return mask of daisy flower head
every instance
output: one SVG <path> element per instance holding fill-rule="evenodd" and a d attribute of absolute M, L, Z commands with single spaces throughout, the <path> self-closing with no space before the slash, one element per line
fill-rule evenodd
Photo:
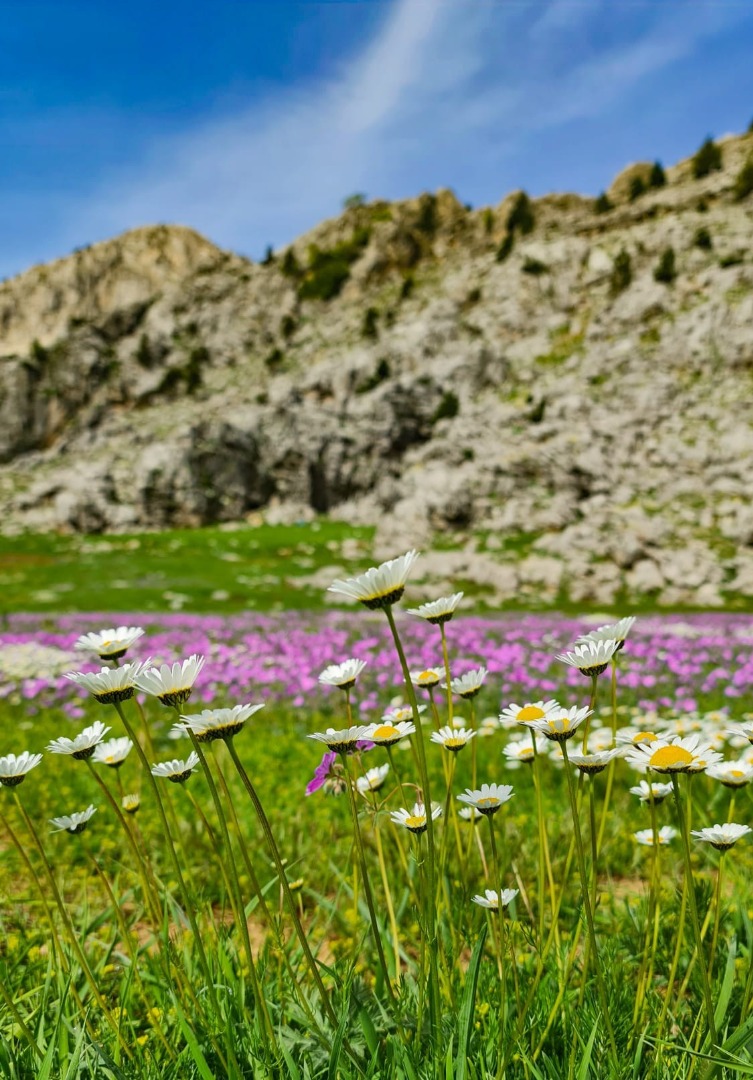
<path fill-rule="evenodd" d="M 740 839 L 752 831 L 750 826 L 732 823 L 716 824 L 716 825 L 691 832 L 692 836 L 701 841 L 709 843 L 718 850 L 723 851 L 728 850 Z"/>
<path fill-rule="evenodd" d="M 383 563 L 377 567 L 371 567 L 364 573 L 354 578 L 334 581 L 329 587 L 329 591 L 360 602 L 371 610 L 388 608 L 400 600 L 403 594 L 409 573 L 419 553 L 412 549 L 403 555 Z"/>
<path fill-rule="evenodd" d="M 574 646 L 572 651 L 558 655 L 554 658 L 578 669 L 584 676 L 595 677 L 603 673 L 617 650 L 618 643 L 612 638 L 595 642 L 590 639 Z"/>
<path fill-rule="evenodd" d="M 65 677 L 87 690 L 102 704 L 116 704 L 132 697 L 137 686 L 137 680 L 151 662 L 148 658 L 146 661 L 126 664 L 118 668 L 103 667 L 98 673 L 85 673 L 77 672 L 67 673 Z"/>
<path fill-rule="evenodd" d="M 137 688 L 150 695 L 156 697 L 164 706 L 176 708 L 184 703 L 190 696 L 194 684 L 205 663 L 205 657 L 194 654 L 184 661 L 158 667 L 152 667 L 142 672 L 135 681 Z"/>
<path fill-rule="evenodd" d="M 528 727 L 537 733 L 543 735 L 548 739 L 558 742 L 564 742 L 572 737 L 577 729 L 593 712 L 586 707 L 581 708 L 573 707 L 568 710 L 563 708 L 551 712 L 541 719 L 528 722 Z"/>
<path fill-rule="evenodd" d="M 463 596 L 464 592 L 459 592 L 448 597 L 444 597 L 424 604 L 414 609 L 408 609 L 408 613 L 421 618 L 434 625 L 443 625 L 452 619 L 456 608 Z"/>
<path fill-rule="evenodd" d="M 617 748 L 586 754 L 581 754 L 573 753 L 569 754 L 569 761 L 571 765 L 575 767 L 582 773 L 586 775 L 595 775 L 603 771 L 613 759 L 621 754 L 621 748 Z"/>
<path fill-rule="evenodd" d="M 509 801 L 515 793 L 510 785 L 489 784 L 483 783 L 480 789 L 466 789 L 465 793 L 457 796 L 458 801 L 476 808 L 482 815 L 491 816 L 497 813 L 505 802 Z"/>
<path fill-rule="evenodd" d="M 183 783 L 188 780 L 194 770 L 199 764 L 200 759 L 196 751 L 192 751 L 186 760 L 174 759 L 166 762 L 154 764 L 151 769 L 152 776 L 166 779 L 174 783 Z"/>
<path fill-rule="evenodd" d="M 663 846 L 668 845 L 677 834 L 677 830 L 670 826 L 663 826 L 655 834 L 652 828 L 641 830 L 633 834 L 637 842 L 644 846 Z"/>
<path fill-rule="evenodd" d="M 726 734 L 742 738 L 753 744 L 753 723 L 745 723 L 747 724 L 733 725 L 726 729 Z"/>
<path fill-rule="evenodd" d="M 649 744 L 659 740 L 661 736 L 652 731 L 643 730 L 633 727 L 626 727 L 617 731 L 615 739 L 616 743 L 622 745 L 637 745 L 642 743 Z"/>
<path fill-rule="evenodd" d="M 403 739 L 415 733 L 416 729 L 414 724 L 408 721 L 398 721 L 394 723 L 386 722 L 368 725 L 364 738 L 378 746 L 391 747 Z"/>
<path fill-rule="evenodd" d="M 461 819 L 470 823 L 475 824 L 484 819 L 484 815 L 474 806 L 465 806 L 458 811 L 458 815 Z"/>
<path fill-rule="evenodd" d="M 91 803 L 86 810 L 69 815 L 65 815 L 51 819 L 49 823 L 56 827 L 51 831 L 67 831 L 73 834 L 81 833 L 85 830 L 91 817 L 96 813 L 96 808 Z"/>
<path fill-rule="evenodd" d="M 363 795 L 369 792 L 379 790 L 383 785 L 390 769 L 389 763 L 369 769 L 364 775 L 356 778 L 356 787 L 359 793 Z"/>
<path fill-rule="evenodd" d="M 410 677 L 414 686 L 424 689 L 430 689 L 436 686 L 440 682 L 443 677 L 443 673 L 438 669 L 428 668 L 421 671 L 414 671 L 410 672 Z"/>
<path fill-rule="evenodd" d="M 405 828 L 416 835 L 422 834 L 427 828 L 427 817 L 426 808 L 423 803 L 416 803 L 411 810 L 401 809 L 390 814 L 392 822 Z M 442 807 L 437 805 L 431 811 L 431 820 L 436 820 L 442 813 Z"/>
<path fill-rule="evenodd" d="M 381 719 L 383 723 L 394 724 L 413 720 L 413 710 L 411 706 L 396 706 L 385 711 L 382 715 Z M 416 707 L 419 715 L 423 714 L 426 710 L 426 704 L 421 704 Z"/>
<path fill-rule="evenodd" d="M 450 685 L 452 692 L 464 699 L 469 699 L 475 697 L 481 690 L 488 673 L 486 667 L 482 666 L 477 669 L 470 671 L 459 677 L 451 679 Z"/>
<path fill-rule="evenodd" d="M 116 660 L 124 656 L 130 646 L 145 633 L 144 628 L 120 626 L 121 627 L 105 629 L 101 631 L 88 633 L 79 637 L 73 647 L 78 650 L 94 652 L 103 660 Z"/>
<path fill-rule="evenodd" d="M 487 888 L 483 896 L 477 894 L 472 897 L 472 902 L 480 906 L 494 911 L 498 911 L 502 910 L 510 904 L 518 894 L 519 890 L 515 889 L 506 889 L 498 892 Z"/>
<path fill-rule="evenodd" d="M 630 631 L 636 620 L 634 615 L 620 619 L 615 623 L 601 626 L 577 638 L 575 644 L 582 644 L 589 641 L 596 642 L 614 640 L 617 644 L 615 653 L 621 650 Z"/>
<path fill-rule="evenodd" d="M 239 733 L 249 718 L 264 707 L 264 703 L 253 705 L 239 705 L 231 708 L 207 709 L 198 714 L 188 715 L 181 715 L 182 724 L 174 725 L 187 733 L 191 733 L 199 743 L 212 742 L 221 739 L 229 739 Z"/>
<path fill-rule="evenodd" d="M 641 770 L 649 769 L 663 773 L 698 772 L 721 760 L 721 755 L 702 742 L 696 734 L 682 739 L 669 740 L 661 739 L 648 743 L 639 743 L 627 749 L 624 754 L 626 761 Z"/>
<path fill-rule="evenodd" d="M 722 761 L 711 765 L 707 769 L 707 775 L 714 779 L 718 780 L 725 786 L 732 788 L 745 786 L 753 780 L 753 765 L 745 761 Z"/>
<path fill-rule="evenodd" d="M 523 764 L 533 764 L 536 755 L 545 752 L 547 745 L 547 740 L 539 735 L 535 740 L 535 747 L 528 738 L 517 739 L 508 743 L 503 749 L 504 756 L 508 759 L 507 763 L 510 768 L 517 768 Z"/>
<path fill-rule="evenodd" d="M 94 755 L 96 746 L 102 741 L 106 733 L 110 731 L 110 727 L 105 725 L 101 721 L 97 721 L 92 725 L 86 728 L 73 739 L 62 737 L 52 741 L 47 747 L 48 752 L 57 754 L 70 755 L 77 760 L 86 760 Z"/>
<path fill-rule="evenodd" d="M 369 729 L 366 724 L 343 729 L 328 728 L 324 733 L 313 733 L 306 736 L 324 744 L 331 752 L 343 754 L 352 754 L 359 749 L 359 743 L 367 741 L 366 733 Z"/>
<path fill-rule="evenodd" d="M 121 807 L 125 813 L 133 815 L 140 809 L 140 796 L 137 794 L 125 794 L 121 800 Z"/>
<path fill-rule="evenodd" d="M 630 788 L 630 793 L 636 795 L 642 803 L 658 805 L 666 799 L 672 792 L 672 783 L 666 783 L 641 781 L 638 785 Z"/>
<path fill-rule="evenodd" d="M 10 787 L 16 786 L 23 782 L 27 774 L 41 762 L 42 754 L 34 754 L 24 751 L 18 756 L 13 753 L 0 757 L 0 785 Z"/>
<path fill-rule="evenodd" d="M 94 750 L 93 759 L 95 763 L 104 764 L 112 768 L 119 768 L 124 762 L 133 747 L 131 739 L 127 737 L 120 737 L 97 744 Z"/>
<path fill-rule="evenodd" d="M 366 665 L 365 661 L 351 658 L 338 664 L 331 664 L 321 672 L 318 678 L 319 683 L 339 688 L 344 691 L 353 687 L 359 675 Z"/>
<path fill-rule="evenodd" d="M 552 699 L 547 701 L 530 702 L 523 705 L 511 704 L 499 714 L 499 721 L 502 726 L 508 728 L 519 724 L 527 726 L 533 721 L 544 719 L 553 711 L 558 711 L 561 707 L 557 701 Z"/>
<path fill-rule="evenodd" d="M 437 732 L 432 732 L 430 738 L 432 742 L 442 746 L 449 751 L 453 753 L 457 753 L 477 734 L 475 731 L 462 727 L 458 729 L 448 726 L 440 728 Z"/>

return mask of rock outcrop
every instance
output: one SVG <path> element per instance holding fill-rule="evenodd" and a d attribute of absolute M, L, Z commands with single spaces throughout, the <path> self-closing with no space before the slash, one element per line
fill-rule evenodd
<path fill-rule="evenodd" d="M 602 203 L 568 194 L 530 200 L 515 192 L 495 208 L 469 211 L 447 190 L 404 202 L 356 205 L 259 265 L 221 250 L 185 227 L 141 228 L 0 284 L 0 508 L 4 529 L 119 531 L 235 520 L 260 510 L 276 520 L 325 513 L 377 526 L 377 552 L 386 556 L 416 543 L 429 548 L 440 533 L 462 534 L 462 552 L 435 551 L 430 560 L 437 577 L 481 581 L 495 600 L 569 597 L 598 604 L 643 595 L 668 605 L 719 605 L 736 596 L 753 597 L 753 253 L 753 195 L 739 200 L 734 180 L 753 150 L 753 136 L 723 139 L 723 168 L 696 180 L 687 161 L 667 170 L 665 185 L 651 187 L 651 165 L 632 166 L 617 178 Z"/>

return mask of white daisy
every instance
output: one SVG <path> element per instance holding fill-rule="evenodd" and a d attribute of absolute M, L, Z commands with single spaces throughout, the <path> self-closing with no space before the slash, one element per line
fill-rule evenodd
<path fill-rule="evenodd" d="M 484 815 L 474 806 L 465 806 L 458 811 L 458 815 L 462 820 L 470 822 L 474 824 L 484 819 Z"/>
<path fill-rule="evenodd" d="M 66 737 L 61 737 L 51 742 L 46 749 L 51 753 L 69 755 L 78 760 L 84 760 L 92 757 L 96 747 L 103 739 L 106 733 L 110 730 L 110 726 L 105 726 L 101 721 L 97 721 L 92 725 L 86 728 L 72 740 Z"/>
<path fill-rule="evenodd" d="M 575 644 L 582 644 L 588 641 L 592 641 L 597 643 L 601 641 L 614 640 L 617 644 L 616 653 L 622 648 L 626 639 L 636 620 L 634 616 L 621 618 L 617 623 L 604 625 L 578 637 Z"/>
<path fill-rule="evenodd" d="M 732 823 L 714 825 L 714 826 L 690 832 L 692 836 L 702 841 L 710 843 L 718 850 L 723 851 L 729 849 L 740 839 L 752 831 L 750 826 Z"/>
<path fill-rule="evenodd" d="M 413 685 L 425 689 L 429 689 L 435 687 L 443 677 L 443 672 L 438 669 L 427 668 L 421 671 L 410 671 L 410 677 Z"/>
<path fill-rule="evenodd" d="M 98 673 L 82 673 L 78 672 L 68 673 L 64 676 L 87 690 L 102 704 L 108 704 L 119 703 L 132 697 L 137 686 L 137 680 L 150 662 L 148 658 L 146 661 L 126 664 L 118 668 L 103 667 Z"/>
<path fill-rule="evenodd" d="M 425 831 L 427 827 L 427 818 L 426 809 L 423 803 L 416 803 L 411 811 L 405 809 L 401 809 L 391 813 L 391 819 L 394 823 L 403 827 L 415 834 L 419 835 Z M 435 806 L 432 810 L 431 816 L 432 820 L 436 820 L 442 813 L 442 806 Z"/>
<path fill-rule="evenodd" d="M 382 715 L 381 719 L 383 723 L 392 724 L 398 724 L 405 721 L 409 721 L 413 719 L 413 711 L 411 706 L 396 706 L 385 711 Z M 419 715 L 423 714 L 426 710 L 426 705 L 421 704 L 416 707 Z"/>
<path fill-rule="evenodd" d="M 544 718 L 528 722 L 527 726 L 534 731 L 544 736 L 548 739 L 558 742 L 563 742 L 572 737 L 579 726 L 591 715 L 591 711 L 586 707 L 581 708 L 573 707 L 568 710 L 563 708 L 558 711 L 552 711 Z"/>
<path fill-rule="evenodd" d="M 198 742 L 202 743 L 234 737 L 241 730 L 249 718 L 264 707 L 264 703 L 253 705 L 239 705 L 231 708 L 207 709 L 198 714 L 188 715 L 181 715 L 182 723 L 175 726 L 193 734 Z"/>
<path fill-rule="evenodd" d="M 465 699 L 469 699 L 475 697 L 480 691 L 484 683 L 487 674 L 487 670 L 483 665 L 477 669 L 468 672 L 461 676 L 456 678 L 452 678 L 450 684 L 452 692 Z"/>
<path fill-rule="evenodd" d="M 718 780 L 727 787 L 733 788 L 745 786 L 753 780 L 753 765 L 745 761 L 722 761 L 711 765 L 707 769 L 707 775 L 714 779 Z"/>
<path fill-rule="evenodd" d="M 0 785 L 11 787 L 16 786 L 23 782 L 26 775 L 42 761 L 42 754 L 35 754 L 25 751 L 17 756 L 13 753 L 0 757 Z"/>
<path fill-rule="evenodd" d="M 444 597 L 424 604 L 414 609 L 408 609 L 408 613 L 421 618 L 434 625 L 441 625 L 451 620 L 458 604 L 463 597 L 464 592 L 459 592 L 448 597 Z"/>
<path fill-rule="evenodd" d="M 617 747 L 610 749 L 583 755 L 583 754 L 569 753 L 569 762 L 581 772 L 587 775 L 594 775 L 603 771 L 613 759 L 621 754 L 621 748 Z"/>
<path fill-rule="evenodd" d="M 313 733 L 306 736 L 326 745 L 329 750 L 336 753 L 349 754 L 358 749 L 358 743 L 366 741 L 367 724 L 338 730 L 330 727 L 323 733 Z"/>
<path fill-rule="evenodd" d="M 163 705 L 176 708 L 188 699 L 194 684 L 205 663 L 205 657 L 194 654 L 185 661 L 146 670 L 141 673 L 135 681 L 137 687 L 151 696 L 156 696 Z"/>
<path fill-rule="evenodd" d="M 671 741 L 661 739 L 650 743 L 640 743 L 625 750 L 625 760 L 640 769 L 649 769 L 664 773 L 698 772 L 721 760 L 721 755 L 709 748 L 708 744 L 702 742 L 697 735 Z"/>
<path fill-rule="evenodd" d="M 634 833 L 634 837 L 638 843 L 644 846 L 655 846 L 655 842 L 658 846 L 668 845 L 677 834 L 677 830 L 670 826 L 662 826 L 655 835 L 653 829 L 645 829 Z"/>
<path fill-rule="evenodd" d="M 753 723 L 750 722 L 742 725 L 733 725 L 726 729 L 727 734 L 740 737 L 746 739 L 749 743 L 753 744 Z"/>
<path fill-rule="evenodd" d="M 398 721 L 394 723 L 388 722 L 368 725 L 364 738 L 380 746 L 391 747 L 404 738 L 415 733 L 416 729 L 413 723 L 406 721 Z"/>
<path fill-rule="evenodd" d="M 490 784 L 484 783 L 480 789 L 466 789 L 465 793 L 457 796 L 458 801 L 475 808 L 485 816 L 492 816 L 500 810 L 503 804 L 511 799 L 514 793 L 513 788 L 509 785 Z"/>
<path fill-rule="evenodd" d="M 661 739 L 660 735 L 652 731 L 643 730 L 633 727 L 627 727 L 617 731 L 615 739 L 616 743 L 622 745 L 637 745 L 642 743 L 649 744 Z"/>
<path fill-rule="evenodd" d="M 533 721 L 543 719 L 552 711 L 558 711 L 561 707 L 557 701 L 551 699 L 546 702 L 542 700 L 532 703 L 527 703 L 523 706 L 514 703 L 505 708 L 499 715 L 499 720 L 502 726 L 507 728 L 518 724 L 526 725 Z"/>
<path fill-rule="evenodd" d="M 418 552 L 412 549 L 403 555 L 374 567 L 369 568 L 365 573 L 354 578 L 333 581 L 328 590 L 364 604 L 369 609 L 386 608 L 399 601 L 403 594 L 408 575 L 414 562 L 418 557 Z"/>
<path fill-rule="evenodd" d="M 370 769 L 362 776 L 356 778 L 356 787 L 360 794 L 365 794 L 368 792 L 378 790 L 382 787 L 390 769 L 389 762 L 382 765 Z"/>
<path fill-rule="evenodd" d="M 450 752 L 457 753 L 477 734 L 475 731 L 462 727 L 458 729 L 446 725 L 430 735 L 431 742 L 441 745 Z"/>
<path fill-rule="evenodd" d="M 556 659 L 578 669 L 583 674 L 587 676 L 596 676 L 603 673 L 618 647 L 618 642 L 613 639 L 607 639 L 596 642 L 588 640 L 580 644 L 576 644 L 571 652 L 556 655 Z"/>
<path fill-rule="evenodd" d="M 503 748 L 503 754 L 508 760 L 508 766 L 512 768 L 516 768 L 523 764 L 532 764 L 535 758 L 534 747 L 529 739 L 523 739 L 512 741 Z M 536 738 L 536 753 L 545 753 L 547 746 L 547 741 L 544 737 L 540 736 Z"/>
<path fill-rule="evenodd" d="M 87 634 L 80 636 L 74 645 L 74 649 L 94 652 L 102 659 L 114 660 L 122 657 L 131 645 L 146 632 L 140 627 L 131 627 L 121 626 Z"/>
<path fill-rule="evenodd" d="M 355 683 L 358 676 L 366 665 L 365 661 L 351 658 L 340 663 L 330 665 L 319 675 L 318 680 L 322 684 L 336 687 L 342 690 L 350 689 Z"/>
<path fill-rule="evenodd" d="M 190 777 L 193 771 L 199 764 L 200 759 L 196 751 L 192 751 L 186 760 L 175 759 L 153 765 L 151 771 L 153 776 L 167 779 L 174 783 L 183 783 Z"/>
<path fill-rule="evenodd" d="M 137 794 L 127 794 L 122 797 L 121 806 L 124 812 L 128 814 L 134 814 L 140 809 L 140 796 Z"/>
<path fill-rule="evenodd" d="M 518 894 L 519 890 L 515 889 L 506 889 L 498 892 L 494 890 L 486 889 L 484 895 L 476 895 L 472 897 L 472 902 L 480 906 L 494 911 L 498 911 L 508 906 L 515 898 Z"/>
<path fill-rule="evenodd" d="M 83 832 L 92 816 L 96 813 L 96 809 L 92 804 L 85 811 L 77 812 L 71 815 L 66 815 L 51 819 L 50 823 L 56 827 L 53 831 L 67 831 L 73 834 Z"/>
<path fill-rule="evenodd" d="M 98 744 L 95 748 L 93 756 L 93 761 L 100 764 L 104 764 L 113 768 L 121 767 L 133 746 L 131 739 L 126 737 L 112 739 Z"/>
<path fill-rule="evenodd" d="M 641 781 L 638 785 L 630 788 L 630 793 L 636 795 L 642 803 L 658 805 L 666 799 L 672 792 L 672 783 L 649 783 L 645 781 Z"/>

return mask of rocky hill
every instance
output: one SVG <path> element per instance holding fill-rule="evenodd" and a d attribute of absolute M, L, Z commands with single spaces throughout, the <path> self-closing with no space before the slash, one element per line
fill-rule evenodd
<path fill-rule="evenodd" d="M 4 529 L 118 531 L 234 520 L 260 510 L 271 518 L 304 518 L 320 511 L 377 527 L 378 555 L 387 556 L 414 544 L 434 551 L 424 563 L 439 578 L 480 581 L 492 600 L 564 597 L 601 603 L 647 595 L 663 604 L 716 605 L 753 594 L 753 199 L 745 179 L 753 171 L 753 135 L 723 139 L 707 173 L 689 160 L 665 171 L 644 163 L 627 168 L 600 200 L 558 194 L 534 200 L 513 192 L 497 207 L 470 211 L 447 190 L 400 203 L 356 204 L 258 265 L 223 251 L 185 227 L 143 227 L 0 284 L 0 509 Z"/>

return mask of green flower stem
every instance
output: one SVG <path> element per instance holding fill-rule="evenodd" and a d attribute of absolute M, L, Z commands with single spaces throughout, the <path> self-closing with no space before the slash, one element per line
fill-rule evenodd
<path fill-rule="evenodd" d="M 430 708 L 434 727 L 437 732 L 442 725 L 441 724 L 439 713 L 435 697 L 434 696 L 433 687 L 427 687 L 430 703 Z"/>
<path fill-rule="evenodd" d="M 307 935 L 303 927 L 295 900 L 291 892 L 283 862 L 268 819 L 257 793 L 238 755 L 232 739 L 228 738 L 225 742 L 234 765 L 254 807 L 274 863 L 289 912 L 306 960 L 319 992 L 323 1007 L 333 1028 L 338 1028 L 338 1019 L 330 1001 L 310 946 Z"/>
<path fill-rule="evenodd" d="M 267 1006 L 258 977 L 250 941 L 247 921 L 240 883 L 225 816 L 214 779 L 202 746 L 192 731 L 187 726 L 186 730 L 194 751 L 198 757 L 208 786 L 219 824 L 221 836 L 221 845 L 215 848 L 219 861 L 225 861 L 228 866 L 231 886 L 230 895 L 236 923 L 240 932 L 248 966 L 257 1014 L 261 1019 L 260 1029 L 267 1051 L 276 1046 L 276 1041 Z"/>
<path fill-rule="evenodd" d="M 654 799 L 650 798 L 649 803 L 653 841 L 651 856 L 651 869 L 644 943 L 637 982 L 638 986 L 633 1013 L 633 1022 L 634 1036 L 638 1032 L 644 1009 L 645 995 L 646 988 L 651 982 L 655 949 L 651 944 L 652 936 L 652 923 L 654 927 L 654 938 L 658 933 L 658 890 L 660 886 L 659 871 L 659 854 L 660 846 L 657 842 L 658 832 L 657 828 L 656 807 Z"/>
<path fill-rule="evenodd" d="M 145 903 L 155 927 L 160 926 L 162 914 L 160 906 L 150 885 L 148 874 L 144 865 L 140 851 L 136 843 L 127 821 L 117 801 L 112 794 L 108 786 L 93 766 L 91 759 L 85 759 L 85 763 L 98 786 L 113 810 L 124 832 L 135 861 L 135 865 L 139 868 L 139 873 Z"/>
<path fill-rule="evenodd" d="M 614 1033 L 609 1013 L 608 1002 L 597 946 L 584 853 L 575 788 L 567 750 L 567 742 L 563 741 L 561 745 L 564 759 L 568 790 L 573 820 L 576 852 L 581 882 L 581 889 L 591 950 L 594 960 L 598 994 L 609 1041 L 611 1060 L 615 1075 L 619 1075 L 619 1060 Z"/>
<path fill-rule="evenodd" d="M 597 693 L 598 675 L 591 675 L 591 689 L 588 708 L 589 708 L 589 715 L 587 716 L 583 725 L 583 735 L 582 754 L 587 754 L 587 743 L 590 726 L 595 707 Z"/>
<path fill-rule="evenodd" d="M 607 780 L 605 794 L 603 800 L 596 847 L 597 855 L 601 852 L 613 787 L 617 758 L 613 758 L 609 763 L 607 773 Z M 611 667 L 611 715 L 612 745 L 616 740 L 617 724 L 617 654 L 612 658 Z"/>
<path fill-rule="evenodd" d="M 346 779 L 356 848 L 364 894 L 368 909 L 379 962 L 387 990 L 393 1005 L 396 1003 L 381 939 L 381 934 L 376 914 L 376 910 L 367 865 L 358 815 L 358 810 L 355 798 L 355 783 L 348 765 L 347 754 L 343 753 L 341 757 Z"/>
<path fill-rule="evenodd" d="M 685 814 L 680 793 L 678 777 L 676 773 L 672 773 L 671 778 L 677 815 L 683 840 L 683 850 L 685 862 L 685 872 L 687 888 L 690 904 L 691 915 L 703 985 L 703 994 L 708 1028 L 711 1036 L 712 1045 L 716 1044 L 717 1036 L 709 978 L 703 946 L 692 872 L 692 865 L 686 814 Z"/>
<path fill-rule="evenodd" d="M 474 791 L 477 787 L 477 746 L 478 736 L 476 735 L 471 741 L 471 761 L 472 781 L 471 786 Z M 470 726 L 471 730 L 476 731 L 476 720 L 475 695 L 469 698 L 470 716 Z"/>
<path fill-rule="evenodd" d="M 393 947 L 395 980 L 399 984 L 401 977 L 401 968 L 399 935 L 393 900 L 389 883 L 389 875 L 386 866 L 381 838 L 377 821 L 374 819 L 374 833 L 381 878 L 384 889 Z"/>
<path fill-rule="evenodd" d="M 172 838 L 159 788 L 144 751 L 129 720 L 126 716 L 121 704 L 117 701 L 114 705 L 127 733 L 133 742 L 153 793 L 170 857 L 196 947 L 199 962 L 205 982 L 208 995 L 216 1018 L 220 1020 L 222 1016 L 211 971 L 199 929 L 193 905 L 182 871 Z M 228 1053 L 237 1070 L 238 1066 L 232 1044 L 228 1042 Z M 216 1050 L 218 1045 L 213 1041 Z"/>
<path fill-rule="evenodd" d="M 536 745 L 537 736 L 535 731 L 531 730 L 533 752 L 532 773 L 536 801 L 539 857 L 538 867 L 539 893 L 539 949 L 543 948 L 545 928 L 545 905 L 546 882 L 548 882 L 552 912 L 552 924 L 558 939 L 556 900 L 556 892 L 548 842 L 541 773 L 542 760 Z"/>
<path fill-rule="evenodd" d="M 417 700 L 406 658 L 398 632 L 391 605 L 383 609 L 387 618 L 401 665 L 406 691 L 413 713 L 416 730 L 416 742 L 421 783 L 427 823 L 428 883 L 426 902 L 427 945 L 429 956 L 429 978 L 430 990 L 429 1001 L 432 1043 L 438 1047 L 439 1043 L 439 990 L 436 921 L 436 855 L 434 825 L 432 810 L 430 784 L 427 766 L 423 733 Z M 446 637 L 442 631 L 443 652 L 446 657 Z M 452 698 L 448 678 L 448 699 Z"/>
<path fill-rule="evenodd" d="M 68 960 L 62 946 L 53 915 L 46 897 L 42 884 L 36 871 L 29 858 L 26 848 L 22 843 L 10 823 L 4 815 L 0 812 L 0 820 L 11 839 L 36 886 L 50 931 L 52 936 L 53 948 L 64 970 L 69 967 Z"/>
<path fill-rule="evenodd" d="M 720 927 L 720 921 L 722 901 L 722 888 L 723 872 L 725 861 L 726 850 L 720 850 L 719 864 L 716 881 L 714 901 L 714 920 L 710 950 L 709 959 L 709 981 L 712 981 L 717 946 Z"/>
<path fill-rule="evenodd" d="M 77 935 L 70 916 L 59 891 L 53 871 L 35 827 L 19 798 L 14 791 L 14 799 L 19 810 L 32 837 L 35 846 L 41 858 L 43 867 L 71 945 L 94 998 L 116 1037 L 123 1051 L 132 1062 L 134 1057 L 100 990 Z"/>
<path fill-rule="evenodd" d="M 445 674 L 447 709 L 447 724 L 452 727 L 453 717 L 453 699 L 451 685 L 451 675 L 446 635 L 445 623 L 441 622 L 440 628 L 443 662 Z"/>

